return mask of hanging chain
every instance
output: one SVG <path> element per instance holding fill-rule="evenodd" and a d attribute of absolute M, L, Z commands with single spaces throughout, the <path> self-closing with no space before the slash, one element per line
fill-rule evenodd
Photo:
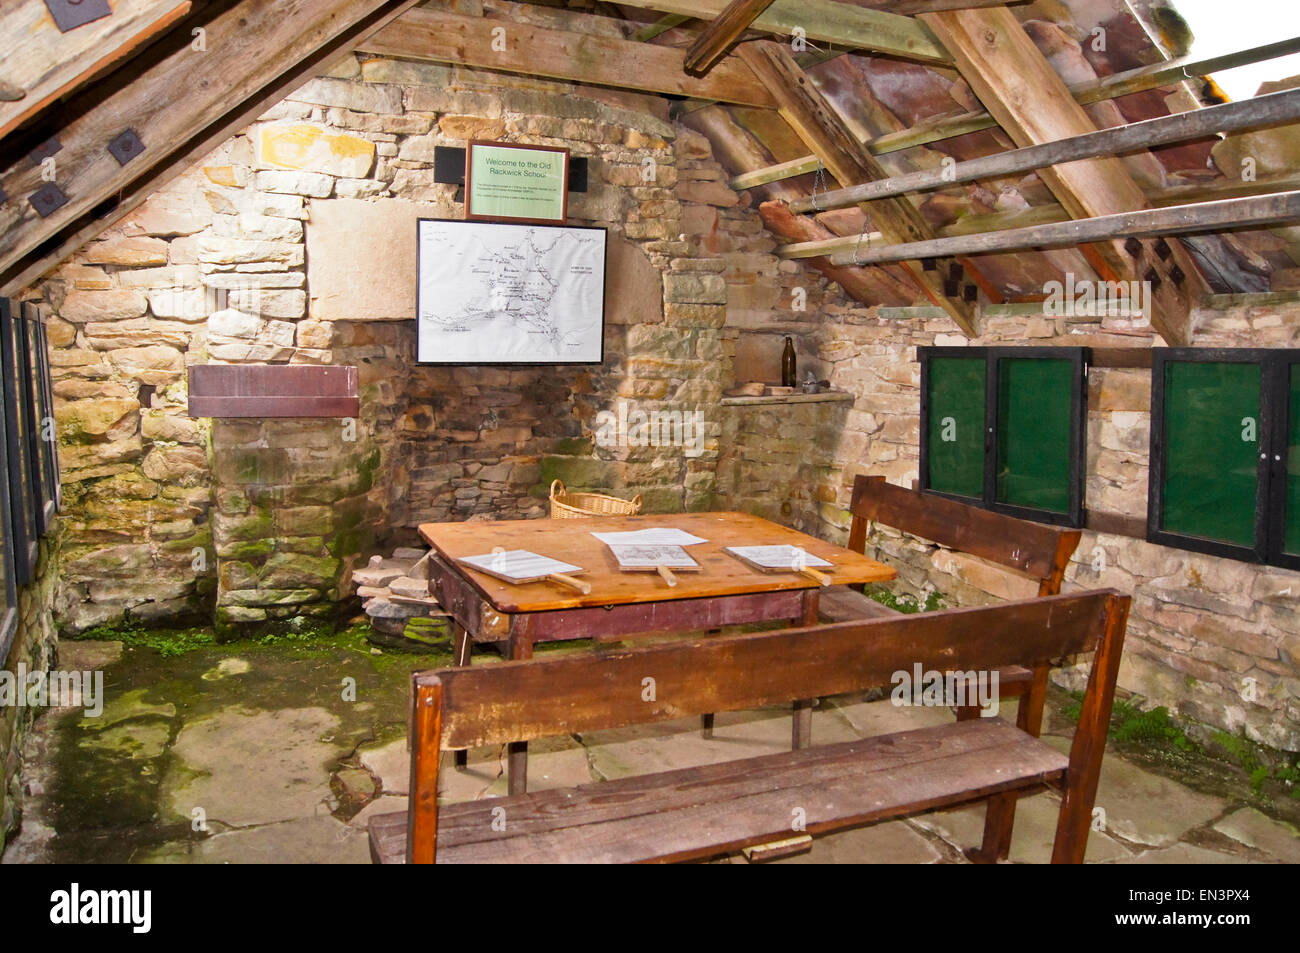
<path fill-rule="evenodd" d="M 868 216 L 864 221 L 863 228 L 854 247 L 853 258 L 854 264 L 860 267 L 866 263 L 858 259 L 859 252 L 861 248 L 864 236 L 866 238 L 867 248 L 870 251 L 872 236 L 868 232 L 874 233 L 872 219 Z"/>
<path fill-rule="evenodd" d="M 823 194 L 828 191 L 826 187 L 824 166 L 819 158 L 816 169 L 811 198 L 813 210 L 819 214 L 823 210 L 818 201 L 818 195 L 819 189 Z"/>

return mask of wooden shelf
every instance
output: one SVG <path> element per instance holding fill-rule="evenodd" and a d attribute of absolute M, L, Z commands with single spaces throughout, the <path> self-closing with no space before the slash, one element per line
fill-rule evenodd
<path fill-rule="evenodd" d="M 726 397 L 721 399 L 722 406 L 745 406 L 789 404 L 854 402 L 855 395 L 840 391 L 826 391 L 818 394 L 805 394 L 801 392 L 789 395 Z"/>

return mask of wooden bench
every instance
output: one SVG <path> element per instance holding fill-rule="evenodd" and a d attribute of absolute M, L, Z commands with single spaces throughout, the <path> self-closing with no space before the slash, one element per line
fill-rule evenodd
<path fill-rule="evenodd" d="M 450 668 L 413 675 L 410 812 L 377 816 L 368 823 L 372 856 L 376 862 L 656 862 L 705 858 L 804 833 L 816 834 L 982 799 L 1006 799 L 1056 783 L 1063 791 L 1052 862 L 1080 862 L 1084 856 L 1130 598 L 1105 590 L 996 605 L 774 631 L 470 668 Z M 447 751 L 677 719 L 708 711 L 744 709 L 889 685 L 898 671 L 986 672 L 1012 664 L 1036 667 L 1058 658 L 1096 650 L 1069 758 L 1001 718 L 979 718 L 866 739 L 562 789 L 438 806 L 439 757 Z"/>
<path fill-rule="evenodd" d="M 867 538 L 873 523 L 883 524 L 952 549 L 1020 572 L 1037 580 L 1039 597 L 1059 594 L 1067 566 L 1081 539 L 1080 531 L 1040 524 L 987 510 L 938 495 L 888 484 L 883 476 L 861 475 L 855 478 L 850 510 L 852 515 L 848 548 L 865 555 Z M 1009 666 L 998 673 L 1002 698 L 1020 698 L 1017 726 L 1036 737 L 1040 734 L 1048 677 L 1048 667 Z M 826 621 L 895 617 L 901 613 L 848 586 L 834 586 L 823 591 L 818 615 Z M 983 844 L 981 850 L 1002 858 L 1008 854 L 1014 817 L 1014 800 L 989 802 L 992 814 L 1001 811 L 996 842 Z M 968 707 L 958 710 L 959 719 L 978 718 L 978 710 Z"/>

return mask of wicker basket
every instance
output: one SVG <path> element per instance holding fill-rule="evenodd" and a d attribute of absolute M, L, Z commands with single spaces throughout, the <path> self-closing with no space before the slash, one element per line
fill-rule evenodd
<path fill-rule="evenodd" d="M 638 495 L 629 501 L 606 495 L 587 492 L 568 492 L 561 480 L 555 479 L 550 488 L 551 519 L 569 519 L 611 515 L 627 516 L 639 514 L 642 503 L 642 496 Z"/>

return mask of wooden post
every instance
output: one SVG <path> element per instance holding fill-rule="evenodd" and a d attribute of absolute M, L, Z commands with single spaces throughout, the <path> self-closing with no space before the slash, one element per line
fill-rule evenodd
<path fill-rule="evenodd" d="M 413 709 L 411 721 L 414 729 L 411 747 L 407 844 L 407 862 L 414 864 L 434 864 L 436 859 L 438 773 L 441 750 L 442 682 L 435 676 L 417 672 L 412 678 L 412 693 Z"/>
<path fill-rule="evenodd" d="M 1083 863 L 1108 730 L 1131 597 L 1113 595 L 1108 598 L 1104 618 L 1104 632 L 1095 653 L 1076 732 L 1072 743 L 1065 787 L 1053 850 L 1052 863 Z"/>

